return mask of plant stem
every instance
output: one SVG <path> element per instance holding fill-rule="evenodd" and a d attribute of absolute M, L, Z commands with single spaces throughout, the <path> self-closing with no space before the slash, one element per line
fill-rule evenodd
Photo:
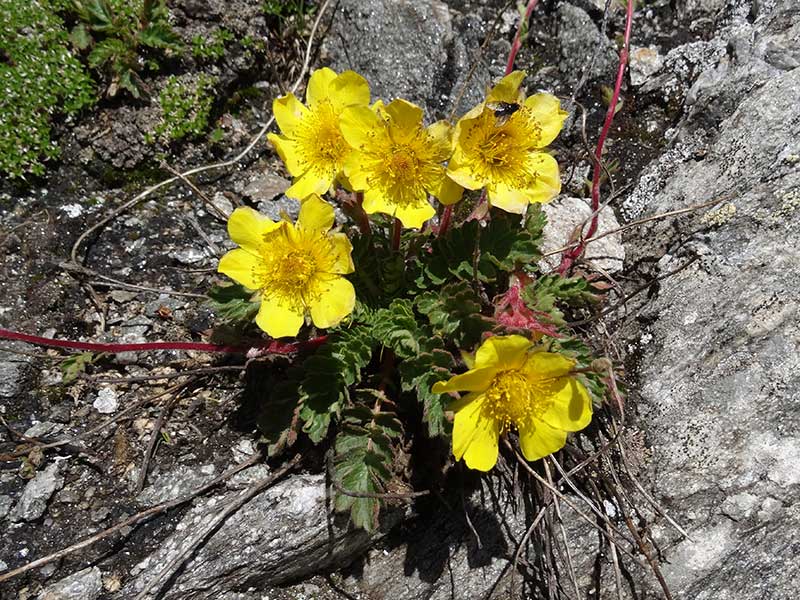
<path fill-rule="evenodd" d="M 451 223 L 453 211 L 453 204 L 445 206 L 441 216 L 437 237 L 442 237 L 447 231 Z"/>
<path fill-rule="evenodd" d="M 253 347 L 263 348 L 265 353 L 282 354 L 288 354 L 305 349 L 311 349 L 322 345 L 326 340 L 328 336 L 321 336 L 307 341 L 293 342 L 283 342 L 276 340 L 262 342 L 253 346 L 231 346 L 194 342 L 155 342 L 126 344 L 85 342 L 47 338 L 23 333 L 11 330 L 0 328 L 0 339 L 16 340 L 36 345 L 77 350 L 115 354 L 125 352 L 168 350 L 190 350 L 208 352 L 239 353 L 246 353 Z"/>
<path fill-rule="evenodd" d="M 392 251 L 399 251 L 400 247 L 402 227 L 402 223 L 399 219 L 395 218 L 393 227 L 392 238 Z"/>
<path fill-rule="evenodd" d="M 522 44 L 522 30 L 526 27 L 531 15 L 539 0 L 529 0 L 525 13 L 524 18 L 521 19 L 509 54 L 505 72 L 506 76 L 512 72 L 516 56 L 520 49 Z"/>
<path fill-rule="evenodd" d="M 567 272 L 574 262 L 585 250 L 585 239 L 593 236 L 597 229 L 599 216 L 598 211 L 600 203 L 600 179 L 602 168 L 601 161 L 603 148 L 615 114 L 625 70 L 628 63 L 630 38 L 633 18 L 633 0 L 627 0 L 626 20 L 623 45 L 619 55 L 619 65 L 613 93 L 606 115 L 603 127 L 599 136 L 593 159 L 594 165 L 591 194 L 591 207 L 594 215 L 585 236 L 581 235 L 581 242 L 574 248 L 564 253 L 558 272 L 563 275 Z"/>

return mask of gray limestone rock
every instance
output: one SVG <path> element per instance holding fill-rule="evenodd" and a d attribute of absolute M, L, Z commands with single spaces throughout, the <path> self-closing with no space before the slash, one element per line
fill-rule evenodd
<path fill-rule="evenodd" d="M 92 567 L 73 574 L 48 587 L 39 594 L 38 600 L 95 600 L 100 597 L 102 590 L 102 583 L 101 572 L 98 567 Z"/>
<path fill-rule="evenodd" d="M 613 74 L 618 63 L 618 58 L 613 44 L 606 36 L 602 35 L 590 16 L 583 9 L 568 3 L 561 3 L 558 8 L 558 19 L 561 60 L 558 70 L 569 84 L 575 85 L 585 71 L 589 80 Z"/>
<path fill-rule="evenodd" d="M 352 69 L 364 76 L 370 82 L 373 98 L 387 100 L 402 97 L 427 108 L 430 121 L 447 116 L 464 80 L 485 33 L 485 24 L 469 15 L 457 15 L 455 19 L 446 5 L 440 1 L 400 0 L 340 0 L 330 33 L 326 36 L 323 52 L 336 72 Z M 481 101 L 485 86 L 491 78 L 502 74 L 503 65 L 491 59 L 500 54 L 493 45 L 479 65 L 458 106 L 458 113 L 463 113 L 471 106 Z"/>
<path fill-rule="evenodd" d="M 740 51 L 740 63 L 718 69 L 695 84 L 696 100 L 719 124 L 702 159 L 675 163 L 646 211 L 651 214 L 697 204 L 726 194 L 733 209 L 715 209 L 674 222 L 656 222 L 637 233 L 628 255 L 634 261 L 658 259 L 657 272 L 665 273 L 697 254 L 701 260 L 661 285 L 658 296 L 642 310 L 642 332 L 648 342 L 641 348 L 639 412 L 652 454 L 652 478 L 657 498 L 686 524 L 694 541 L 683 540 L 666 550 L 664 575 L 676 598 L 790 599 L 800 596 L 800 583 L 792 574 L 800 570 L 796 533 L 800 525 L 800 362 L 797 351 L 800 346 L 800 255 L 796 242 L 800 216 L 800 69 L 780 70 L 766 66 L 755 45 Z M 795 4 L 784 0 L 752 25 L 756 46 L 764 40 L 756 34 L 770 31 L 781 14 L 784 31 L 793 31 L 800 18 Z M 699 119 L 686 119 L 678 135 L 691 136 Z M 741 89 L 742 78 L 759 71 L 764 80 Z M 674 541 L 674 534 L 666 529 L 655 532 L 664 546 Z"/>
<path fill-rule="evenodd" d="M 33 521 L 42 517 L 46 510 L 48 502 L 52 495 L 64 485 L 64 478 L 62 472 L 64 462 L 56 461 L 49 465 L 42 471 L 38 472 L 34 478 L 28 482 L 21 496 L 16 505 L 9 514 L 9 518 L 12 522 Z"/>
<path fill-rule="evenodd" d="M 561 197 L 543 206 L 547 221 L 541 247 L 544 254 L 554 251 L 564 246 L 567 241 L 571 239 L 576 228 L 587 221 L 592 216 L 592 210 L 585 200 L 579 198 Z M 607 272 L 614 273 L 621 270 L 625 259 L 625 251 L 620 233 L 615 233 L 587 245 L 584 259 Z M 596 236 L 618 228 L 619 224 L 611 208 L 600 211 Z M 542 259 L 541 265 L 546 272 L 555 269 L 560 261 L 560 253 Z M 584 232 L 589 227 L 587 223 Z"/>
<path fill-rule="evenodd" d="M 324 478 L 320 476 L 295 476 L 261 493 L 225 521 L 224 526 L 217 528 L 191 557 L 163 598 L 216 599 L 224 592 L 256 586 L 263 587 L 288 582 L 309 574 L 350 562 L 368 547 L 372 538 L 361 530 L 341 529 L 328 516 Z M 141 591 L 159 571 L 187 547 L 198 545 L 197 537 L 218 513 L 243 492 L 231 492 L 198 502 L 182 519 L 171 536 L 151 556 L 131 570 L 133 578 L 123 589 L 123 597 L 132 597 Z"/>

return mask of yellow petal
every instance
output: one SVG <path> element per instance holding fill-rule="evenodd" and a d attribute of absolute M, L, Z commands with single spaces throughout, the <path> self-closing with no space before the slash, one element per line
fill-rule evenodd
<path fill-rule="evenodd" d="M 301 200 L 313 194 L 321 195 L 328 191 L 333 181 L 333 177 L 322 176 L 310 168 L 309 170 L 297 177 L 292 186 L 286 190 L 285 195 L 290 198 Z"/>
<path fill-rule="evenodd" d="M 541 129 L 541 136 L 536 145 L 537 148 L 542 148 L 550 144 L 557 136 L 561 130 L 568 113 L 561 109 L 559 99 L 550 94 L 544 93 L 540 93 L 529 97 L 525 102 L 525 106 L 530 109 L 534 117 Z"/>
<path fill-rule="evenodd" d="M 544 203 L 548 202 L 554 198 L 560 193 L 561 187 L 558 164 L 556 160 L 549 154 L 541 152 L 536 152 L 531 155 L 528 160 L 528 169 L 537 172 L 536 182 L 533 188 L 528 191 L 528 198 L 531 203 Z"/>
<path fill-rule="evenodd" d="M 253 254 L 260 255 L 263 244 L 263 236 L 281 227 L 281 222 L 277 223 L 253 209 L 248 207 L 239 207 L 233 211 L 227 222 L 228 234 L 232 241 Z"/>
<path fill-rule="evenodd" d="M 524 71 L 514 71 L 501 79 L 498 83 L 489 93 L 486 100 L 487 102 L 503 102 L 513 104 L 519 103 L 521 99 L 520 85 L 526 74 Z"/>
<path fill-rule="evenodd" d="M 220 260 L 218 267 L 218 272 L 223 273 L 238 283 L 250 289 L 255 290 L 259 288 L 261 284 L 254 276 L 257 268 L 261 261 L 258 257 L 242 249 L 238 248 L 226 253 Z"/>
<path fill-rule="evenodd" d="M 274 147 L 280 157 L 286 165 L 288 172 L 294 176 L 300 175 L 307 167 L 307 166 L 298 153 L 295 141 L 273 133 L 269 133 L 267 137 Z"/>
<path fill-rule="evenodd" d="M 352 284 L 346 279 L 342 277 L 334 277 L 321 283 L 319 290 L 320 295 L 309 305 L 311 317 L 314 325 L 320 328 L 328 328 L 336 325 L 352 312 L 355 304 L 355 291 Z"/>
<path fill-rule="evenodd" d="M 383 109 L 390 118 L 396 129 L 405 132 L 414 130 L 422 126 L 423 115 L 424 115 L 422 108 L 412 103 L 402 99 L 395 99 L 387 105 Z"/>
<path fill-rule="evenodd" d="M 487 187 L 489 204 L 510 213 L 519 214 L 525 214 L 528 205 L 530 201 L 531 191 L 529 190 L 511 188 L 504 184 L 495 184 Z"/>
<path fill-rule="evenodd" d="M 328 98 L 330 91 L 330 84 L 337 78 L 337 74 L 330 68 L 325 67 L 315 70 L 312 74 L 309 80 L 306 92 L 306 99 L 310 107 L 314 107 L 322 100 Z"/>
<path fill-rule="evenodd" d="M 487 183 L 486 180 L 479 179 L 466 161 L 462 162 L 458 149 L 449 163 L 446 174 L 450 178 L 459 185 L 467 189 L 474 190 L 480 189 Z"/>
<path fill-rule="evenodd" d="M 352 259 L 352 245 L 346 234 L 342 233 L 334 233 L 329 235 L 333 245 L 334 255 L 330 273 L 335 274 L 348 274 L 354 272 L 354 265 Z"/>
<path fill-rule="evenodd" d="M 524 370 L 529 376 L 544 379 L 553 379 L 562 377 L 570 373 L 576 364 L 575 361 L 559 353 L 547 352 L 535 352 L 528 355 L 524 366 Z"/>
<path fill-rule="evenodd" d="M 500 424 L 494 419 L 487 417 L 482 411 L 484 395 L 476 395 L 473 400 L 455 413 L 453 432 L 453 453 L 457 461 L 463 457 L 469 468 L 487 472 L 496 464 L 498 453 L 498 440 L 500 432 Z"/>
<path fill-rule="evenodd" d="M 302 118 L 308 114 L 308 110 L 291 92 L 286 95 L 276 99 L 273 103 L 273 115 L 281 130 L 284 135 L 292 135 Z"/>
<path fill-rule="evenodd" d="M 565 377 L 561 379 L 563 383 L 557 393 L 550 397 L 552 404 L 540 419 L 555 429 L 566 431 L 578 431 L 584 428 L 590 423 L 592 416 L 592 405 L 590 397 L 585 387 L 579 381 L 572 377 Z"/>
<path fill-rule="evenodd" d="M 534 461 L 549 455 L 561 449 L 566 444 L 566 432 L 561 430 L 554 429 L 542 421 L 534 420 L 520 428 L 519 432 L 520 444 L 523 456 L 529 461 Z"/>
<path fill-rule="evenodd" d="M 349 145 L 356 149 L 364 150 L 369 149 L 375 146 L 376 142 L 383 139 L 382 131 L 383 125 L 376 113 L 365 107 L 351 107 L 345 109 L 342 113 L 340 120 L 340 128 L 343 136 Z"/>
<path fill-rule="evenodd" d="M 438 121 L 427 127 L 427 133 L 429 134 L 436 144 L 443 146 L 441 147 L 452 148 L 453 129 L 449 122 L 445 121 Z M 446 156 L 443 160 L 447 160 L 450 156 Z"/>
<path fill-rule="evenodd" d="M 459 201 L 462 197 L 464 190 L 464 188 L 447 176 L 443 176 L 437 189 L 432 191 L 433 195 L 438 199 L 441 204 L 446 205 L 452 205 Z"/>
<path fill-rule="evenodd" d="M 337 113 L 349 106 L 368 106 L 370 101 L 370 92 L 368 83 L 362 76 L 350 70 L 342 73 L 331 82 L 329 88 L 329 97 Z"/>
<path fill-rule="evenodd" d="M 275 300 L 262 298 L 261 306 L 256 317 L 256 324 L 269 335 L 275 338 L 291 336 L 296 336 L 303 324 L 304 320 L 304 316 L 301 309 L 288 306 Z"/>
<path fill-rule="evenodd" d="M 369 172 L 363 169 L 365 161 L 365 155 L 358 151 L 353 151 L 348 156 L 344 164 L 343 169 L 350 185 L 351 189 L 362 191 L 368 188 Z"/>
<path fill-rule="evenodd" d="M 401 221 L 403 227 L 408 228 L 422 228 L 426 221 L 433 217 L 436 213 L 434 209 L 426 199 L 419 204 L 407 206 L 396 206 L 394 216 Z"/>
<path fill-rule="evenodd" d="M 532 345 L 531 341 L 521 335 L 511 335 L 509 336 L 494 336 L 489 338 L 481 345 L 476 354 L 475 365 L 478 369 L 490 367 L 500 370 L 518 369 L 525 363 L 528 351 Z"/>
<path fill-rule="evenodd" d="M 334 222 L 334 210 L 332 206 L 325 202 L 317 194 L 311 194 L 302 201 L 297 221 L 297 226 L 307 231 L 314 231 L 327 232 L 332 226 Z"/>
<path fill-rule="evenodd" d="M 453 376 L 449 380 L 436 382 L 431 388 L 433 392 L 438 394 L 448 392 L 461 391 L 476 392 L 480 392 L 484 391 L 488 388 L 498 371 L 497 367 L 482 367 L 484 368 L 470 369 L 465 373 Z"/>

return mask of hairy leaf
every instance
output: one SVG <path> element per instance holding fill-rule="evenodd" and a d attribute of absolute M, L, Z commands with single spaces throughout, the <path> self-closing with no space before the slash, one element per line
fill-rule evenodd
<path fill-rule="evenodd" d="M 361 380 L 361 370 L 370 362 L 375 341 L 366 329 L 357 327 L 347 330 L 340 330 L 331 334 L 327 343 L 303 363 L 304 376 L 298 388 L 301 404 L 300 416 L 304 423 L 303 429 L 316 444 L 326 436 L 332 416 L 342 409 L 350 386 Z"/>
<path fill-rule="evenodd" d="M 254 292 L 239 284 L 221 286 L 215 285 L 208 292 L 211 302 L 212 309 L 223 319 L 230 322 L 249 322 L 254 319 L 261 303 L 253 300 Z"/>

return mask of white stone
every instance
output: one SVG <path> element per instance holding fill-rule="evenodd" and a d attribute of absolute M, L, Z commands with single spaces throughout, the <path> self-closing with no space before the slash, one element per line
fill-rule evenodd
<path fill-rule="evenodd" d="M 547 218 L 542 244 L 542 252 L 546 254 L 564 247 L 569 241 L 576 228 L 593 214 L 590 207 L 582 198 L 563 197 L 542 206 Z M 584 259 L 610 273 L 619 272 L 622 268 L 625 257 L 625 252 L 620 233 L 616 233 L 587 244 Z M 618 228 L 619 224 L 611 208 L 605 207 L 599 214 L 597 235 Z M 539 264 L 544 271 L 551 271 L 559 265 L 561 258 L 561 253 L 544 257 Z"/>
<path fill-rule="evenodd" d="M 97 397 L 93 403 L 93 407 L 102 414 L 112 414 L 117 410 L 119 402 L 116 392 L 111 388 L 103 388 L 97 392 Z"/>

